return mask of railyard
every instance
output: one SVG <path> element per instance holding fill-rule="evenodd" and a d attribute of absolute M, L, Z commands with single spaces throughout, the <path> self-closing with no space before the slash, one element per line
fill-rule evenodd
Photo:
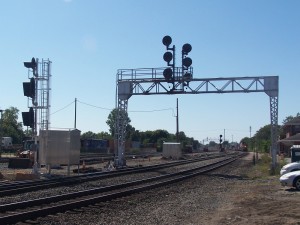
<path fill-rule="evenodd" d="M 141 193 L 137 193 L 110 201 L 93 204 L 89 206 L 76 209 L 69 210 L 63 213 L 54 214 L 31 221 L 31 220 L 20 222 L 17 224 L 134 224 L 298 224 L 299 218 L 296 212 L 300 205 L 299 196 L 300 193 L 290 189 L 281 187 L 276 176 L 262 177 L 253 165 L 251 153 L 248 157 L 244 157 L 226 166 L 211 172 L 169 185 L 149 190 Z M 51 195 L 69 192 L 79 189 L 72 185 L 70 186 L 50 189 L 41 194 L 44 191 L 36 191 L 18 195 L 14 195 L 7 197 L 1 197 L 1 205 L 32 198 L 37 198 L 41 195 Z M 156 164 L 161 160 L 157 157 L 152 160 L 140 160 L 139 164 Z M 114 178 L 116 183 L 132 178 L 128 178 L 129 175 L 125 175 L 120 178 Z M 105 184 L 95 182 L 91 185 L 97 187 Z M 136 160 L 129 160 L 128 163 L 136 163 Z M 145 176 L 141 174 L 137 176 Z"/>
<path fill-rule="evenodd" d="M 300 224 L 300 114 L 294 100 L 299 94 L 299 33 L 299 1 L 260 1 L 168 1 L 88 1 L 65 0 L 44 2 L 11 0 L 1 3 L 3 26 L 6 30 L 2 34 L 2 51 L 0 117 L 0 224 L 123 225 L 217 225 L 221 224 L 248 225 Z"/>

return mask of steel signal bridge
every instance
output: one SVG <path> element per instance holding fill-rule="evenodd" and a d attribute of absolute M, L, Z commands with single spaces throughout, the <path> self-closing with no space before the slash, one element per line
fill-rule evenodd
<path fill-rule="evenodd" d="M 117 115 L 115 131 L 116 155 L 115 163 L 117 167 L 122 167 L 126 165 L 125 160 L 125 150 L 126 118 L 129 98 L 134 95 L 160 95 L 164 94 L 168 95 L 177 94 L 201 94 L 218 93 L 222 94 L 229 93 L 241 93 L 264 92 L 269 96 L 270 100 L 271 131 L 272 159 L 272 167 L 274 168 L 277 163 L 277 153 L 278 99 L 278 90 L 279 76 L 273 76 L 244 77 L 194 78 L 193 75 L 192 60 L 186 56 L 191 50 L 191 46 L 188 44 L 183 45 L 182 52 L 182 67 L 175 67 L 175 61 L 172 57 L 175 53 L 175 45 L 170 49 L 171 38 L 167 35 L 163 40 L 164 45 L 166 45 L 168 51 L 164 54 L 164 60 L 168 63 L 168 67 L 158 68 L 122 69 L 117 70 L 116 85 L 116 101 Z"/>

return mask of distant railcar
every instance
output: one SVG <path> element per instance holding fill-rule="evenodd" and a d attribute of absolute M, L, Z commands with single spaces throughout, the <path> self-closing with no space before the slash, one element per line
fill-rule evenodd
<path fill-rule="evenodd" d="M 248 152 L 248 147 L 246 143 L 240 143 L 240 150 L 244 152 Z"/>
<path fill-rule="evenodd" d="M 109 141 L 106 139 L 81 139 L 81 147 L 82 151 L 87 152 L 107 153 L 109 149 Z"/>
<path fill-rule="evenodd" d="M 193 151 L 193 146 L 191 145 L 186 145 L 184 148 L 184 152 L 187 153 L 192 153 Z"/>

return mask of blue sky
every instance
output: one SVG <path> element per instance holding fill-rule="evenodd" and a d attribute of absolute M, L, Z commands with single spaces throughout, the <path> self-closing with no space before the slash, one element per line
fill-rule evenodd
<path fill-rule="evenodd" d="M 91 131 L 96 132 L 109 131 L 105 121 L 111 109 L 115 107 L 116 74 L 118 69 L 129 68 L 150 68 L 167 66 L 162 57 L 166 50 L 161 41 L 165 35 L 170 35 L 178 50 L 184 43 L 190 43 L 193 48 L 189 56 L 193 59 L 194 78 L 261 76 L 279 76 L 279 125 L 289 115 L 295 116 L 299 112 L 296 97 L 300 95 L 299 85 L 300 81 L 300 1 L 294 0 L 205 0 L 188 0 L 184 1 L 174 0 L 58 0 L 0 0 L 0 23 L 1 27 L 0 48 L 0 65 L 1 83 L 0 108 L 5 109 L 11 106 L 17 107 L 20 111 L 27 111 L 27 99 L 23 95 L 22 83 L 28 81 L 26 68 L 22 65 L 24 61 L 30 61 L 32 57 L 48 59 L 52 60 L 51 103 L 51 128 L 72 128 L 74 124 L 74 99 L 78 98 L 77 111 L 77 128 L 84 132 Z M 251 93 L 247 94 L 218 94 L 151 96 L 134 96 L 129 99 L 128 111 L 132 126 L 141 131 L 160 129 L 164 129 L 172 133 L 176 133 L 176 97 L 179 101 L 179 130 L 200 141 L 207 138 L 213 139 L 224 133 L 229 141 L 237 141 L 246 136 L 250 136 L 250 125 L 252 136 L 260 128 L 270 123 L 269 97 L 264 93 Z M 135 111 L 152 111 L 159 110 L 154 112 L 136 112 Z M 174 110 L 160 110 L 171 108 Z"/>

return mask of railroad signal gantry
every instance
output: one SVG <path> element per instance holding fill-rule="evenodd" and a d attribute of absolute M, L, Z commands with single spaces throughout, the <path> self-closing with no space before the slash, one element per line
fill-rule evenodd
<path fill-rule="evenodd" d="M 127 124 L 122 112 L 127 112 L 129 98 L 134 95 L 188 94 L 229 93 L 241 93 L 264 92 L 269 96 L 270 100 L 272 159 L 272 167 L 275 168 L 277 161 L 277 145 L 278 105 L 278 90 L 279 76 L 273 76 L 234 77 L 224 78 L 194 78 L 191 58 L 187 57 L 193 47 L 189 44 L 184 44 L 182 50 L 182 63 L 181 67 L 175 67 L 175 45 L 169 47 L 172 42 L 171 36 L 165 36 L 162 41 L 167 50 L 163 57 L 169 67 L 157 68 L 123 69 L 117 70 L 116 83 L 117 90 L 116 97 L 116 104 L 117 112 L 115 132 L 115 155 L 116 153 L 115 164 L 118 168 L 126 165 L 125 156 L 125 144 L 126 128 Z"/>

